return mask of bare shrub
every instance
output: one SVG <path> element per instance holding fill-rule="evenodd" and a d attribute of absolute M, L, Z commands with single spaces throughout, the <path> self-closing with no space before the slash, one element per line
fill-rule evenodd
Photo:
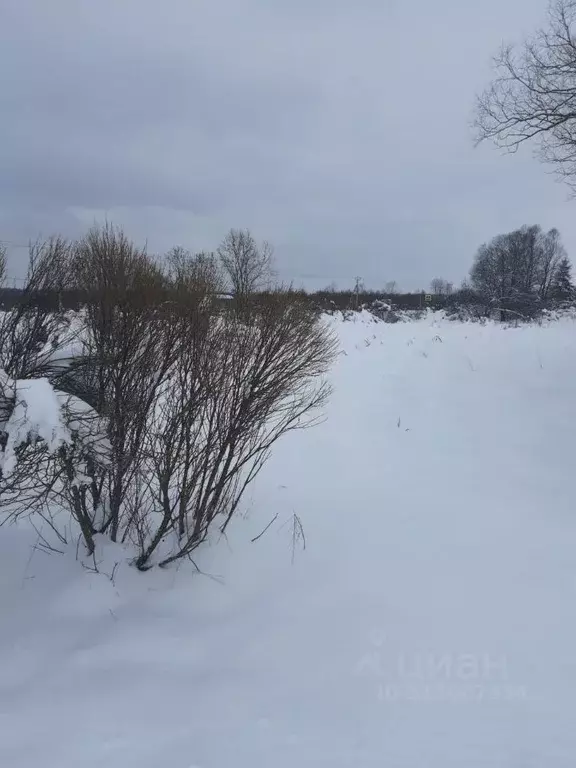
<path fill-rule="evenodd" d="M 73 340 L 76 331 L 60 308 L 59 296 L 68 284 L 70 273 L 70 244 L 62 238 L 54 237 L 44 242 L 38 242 L 30 246 L 26 281 L 17 304 L 0 315 L 0 369 L 2 380 L 0 399 L 0 457 L 2 469 L 0 473 L 0 503 L 11 518 L 35 513 L 45 506 L 47 497 L 58 482 L 59 474 L 53 451 L 45 439 L 40 439 L 37 433 L 38 425 L 29 416 L 33 386 L 40 379 L 47 379 L 51 384 L 57 381 L 62 369 L 62 358 L 66 348 Z M 9 471 L 6 465 L 7 453 L 12 453 L 8 463 L 13 465 Z M 18 438 L 13 446 L 11 441 L 14 437 Z"/>
<path fill-rule="evenodd" d="M 164 270 L 116 228 L 109 225 L 91 230 L 72 250 L 66 249 L 65 263 L 74 275 L 73 287 L 84 294 L 87 305 L 77 319 L 81 335 L 75 349 L 56 360 L 46 357 L 62 424 L 67 437 L 55 446 L 48 440 L 22 440 L 15 449 L 19 453 L 4 481 L 5 497 L 20 504 L 19 510 L 41 515 L 59 532 L 58 521 L 50 511 L 55 505 L 68 511 L 80 528 L 88 553 L 93 553 L 96 532 L 137 547 L 136 567 L 167 564 L 191 554 L 216 525 L 223 532 L 239 506 L 243 493 L 265 463 L 275 442 L 287 432 L 316 424 L 330 390 L 324 378 L 335 354 L 335 342 L 317 311 L 298 293 L 281 289 L 245 299 L 241 312 L 216 312 L 212 299 L 219 287 L 222 274 L 219 262 L 211 255 L 191 255 L 181 250 L 171 251 Z M 17 369 L 40 370 L 19 353 L 14 355 Z M 7 418 L 16 398 L 7 395 Z"/>
<path fill-rule="evenodd" d="M 70 244 L 62 238 L 54 237 L 44 242 L 38 242 L 30 246 L 27 274 L 23 290 L 18 303 L 10 310 L 0 314 L 0 368 L 16 379 L 37 377 L 49 374 L 49 360 L 54 357 L 54 351 L 68 342 L 65 332 L 66 325 L 63 313 L 60 309 L 58 297 L 70 282 Z"/>
<path fill-rule="evenodd" d="M 57 532 L 61 540 L 65 538 L 55 520 L 62 517 L 58 512 L 69 490 L 74 503 L 69 508 L 80 527 L 89 551 L 93 551 L 92 531 L 79 511 L 77 502 L 84 486 L 87 468 L 108 461 L 109 451 L 98 416 L 87 404 L 68 394 L 55 389 L 47 378 L 12 379 L 2 370 L 1 375 L 2 411 L 1 415 L 2 451 L 0 458 L 0 496 L 7 520 L 15 520 L 23 516 L 39 517 Z"/>
<path fill-rule="evenodd" d="M 255 478 L 269 456 L 274 443 L 289 431 L 314 425 L 330 390 L 323 378 L 335 354 L 334 341 L 309 303 L 296 301 L 292 294 L 279 291 L 268 295 L 260 305 L 251 307 L 249 315 L 230 314 L 209 320 L 196 317 L 189 332 L 190 338 L 179 356 L 156 419 L 155 428 L 148 431 L 148 462 L 153 471 L 158 500 L 161 505 L 161 524 L 138 560 L 139 567 L 144 567 L 167 532 L 172 529 L 175 535 L 170 552 L 160 561 L 163 565 L 190 554 L 205 538 L 215 520 L 220 520 L 220 529 L 224 530 L 237 509 L 245 489 Z"/>
<path fill-rule="evenodd" d="M 158 394 L 178 352 L 169 328 L 163 321 L 162 304 L 166 297 L 165 280 L 160 268 L 141 250 L 135 247 L 120 230 L 107 225 L 93 230 L 77 245 L 74 261 L 78 286 L 87 296 L 81 354 L 68 371 L 66 389 L 91 405 L 106 422 L 110 453 L 109 465 L 89 465 L 86 471 L 91 481 L 83 488 L 79 499 L 73 487 L 69 487 L 75 515 L 80 515 L 92 532 L 108 532 L 115 542 L 123 529 L 126 499 L 140 470 L 142 449 L 150 411 L 154 409 Z"/>

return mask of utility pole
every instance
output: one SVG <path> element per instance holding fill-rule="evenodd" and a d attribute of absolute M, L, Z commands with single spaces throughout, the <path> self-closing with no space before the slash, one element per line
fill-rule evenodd
<path fill-rule="evenodd" d="M 359 297 L 360 289 L 361 277 L 356 275 L 355 280 L 355 286 L 356 306 L 357 311 L 359 307 Z"/>

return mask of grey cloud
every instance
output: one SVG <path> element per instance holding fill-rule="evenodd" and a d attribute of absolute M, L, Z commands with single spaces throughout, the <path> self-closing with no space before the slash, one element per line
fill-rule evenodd
<path fill-rule="evenodd" d="M 451 0 L 401 2 L 397 0 L 244 0 L 102 0 L 98 3 L 76 0 L 3 0 L 0 9 L 0 239 L 27 239 L 50 229 L 75 234 L 99 216 L 108 215 L 159 252 L 176 242 L 204 248 L 214 246 L 229 226 L 246 226 L 275 242 L 281 275 L 318 286 L 335 278 L 349 284 L 357 273 L 375 285 L 394 278 L 407 288 L 423 287 L 436 273 L 457 281 L 465 275 L 477 244 L 499 231 L 532 221 L 561 228 L 568 246 L 576 246 L 576 228 L 565 190 L 554 183 L 527 151 L 507 159 L 488 149 L 474 150 L 468 125 L 474 93 L 489 79 L 489 58 L 502 39 L 524 35 L 542 19 L 544 0 L 486 0 L 480 5 Z"/>

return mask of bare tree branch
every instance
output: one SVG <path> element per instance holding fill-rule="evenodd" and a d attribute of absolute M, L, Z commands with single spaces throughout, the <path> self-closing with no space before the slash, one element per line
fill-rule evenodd
<path fill-rule="evenodd" d="M 494 60 L 497 75 L 494 81 L 477 99 L 474 126 L 478 143 L 488 139 L 492 140 L 500 147 L 510 152 L 516 152 L 521 145 L 530 140 L 535 140 L 538 154 L 543 161 L 552 165 L 560 178 L 574 188 L 576 181 L 576 0 L 552 0 L 548 12 L 548 28 L 538 30 L 534 36 L 519 47 L 505 45 Z"/>
<path fill-rule="evenodd" d="M 244 305 L 250 296 L 254 293 L 269 287 L 273 272 L 273 247 L 265 241 L 259 246 L 249 230 L 243 230 L 231 229 L 221 244 L 218 249 L 218 255 L 238 304 Z"/>

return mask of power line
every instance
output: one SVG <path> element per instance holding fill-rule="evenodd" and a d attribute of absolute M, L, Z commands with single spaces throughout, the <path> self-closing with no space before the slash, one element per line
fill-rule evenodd
<path fill-rule="evenodd" d="M 22 244 L 11 241 L 4 240 L 0 240 L 0 245 L 4 246 L 8 246 L 12 248 L 24 248 L 28 249 L 30 248 L 30 244 Z"/>

